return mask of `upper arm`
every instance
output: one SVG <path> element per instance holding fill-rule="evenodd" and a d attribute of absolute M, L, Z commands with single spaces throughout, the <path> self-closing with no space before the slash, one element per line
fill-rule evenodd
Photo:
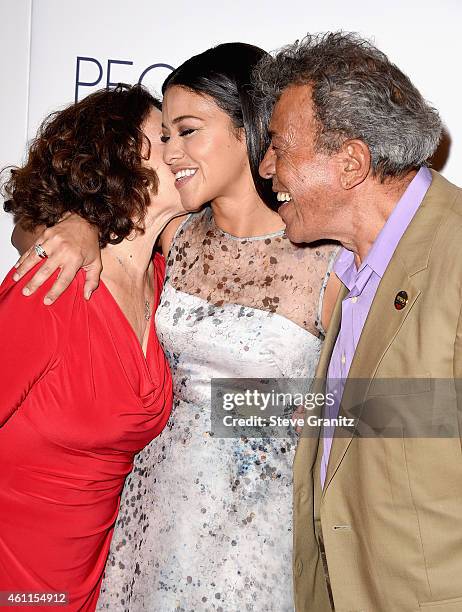
<path fill-rule="evenodd" d="M 45 229 L 44 225 L 37 226 L 34 230 L 29 231 L 24 229 L 18 222 L 14 228 L 11 239 L 12 244 L 18 251 L 21 255 L 29 249 L 35 242 L 37 238 Z"/>
<path fill-rule="evenodd" d="M 32 387 L 48 369 L 56 356 L 59 337 L 55 318 L 49 308 L 43 304 L 44 291 L 40 291 L 27 299 L 20 293 L 26 281 L 22 280 L 17 283 L 11 280 L 13 270 L 6 277 L 0 288 L 0 369 L 3 381 L 0 387 L 0 428 L 10 418 L 22 403 Z M 28 275 L 24 278 L 28 281 Z"/>
<path fill-rule="evenodd" d="M 181 215 L 181 216 L 173 218 L 165 227 L 162 232 L 159 238 L 159 243 L 161 247 L 162 253 L 166 259 L 167 258 L 172 242 L 174 236 L 179 226 L 183 223 L 185 219 L 185 215 Z"/>

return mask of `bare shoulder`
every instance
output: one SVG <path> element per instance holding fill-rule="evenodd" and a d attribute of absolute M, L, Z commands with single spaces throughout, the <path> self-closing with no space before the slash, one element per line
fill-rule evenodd
<path fill-rule="evenodd" d="M 301 258 L 305 261 L 307 268 L 317 275 L 324 277 L 330 267 L 338 252 L 340 247 L 339 243 L 329 242 L 319 242 L 317 243 L 300 245 L 299 249 Z"/>
<path fill-rule="evenodd" d="M 162 232 L 159 239 L 159 244 L 161 247 L 162 253 L 166 259 L 167 256 L 171 247 L 172 241 L 178 228 L 186 219 L 187 215 L 183 215 L 178 217 L 173 218 L 165 227 Z"/>
<path fill-rule="evenodd" d="M 301 259 L 301 269 L 296 273 L 299 277 L 300 287 L 305 287 L 305 295 L 303 308 L 306 322 L 305 326 L 311 331 L 313 327 L 324 332 L 327 328 L 341 287 L 341 283 L 337 276 L 332 272 L 335 260 L 341 247 L 338 243 L 325 241 L 301 246 L 298 255 Z"/>

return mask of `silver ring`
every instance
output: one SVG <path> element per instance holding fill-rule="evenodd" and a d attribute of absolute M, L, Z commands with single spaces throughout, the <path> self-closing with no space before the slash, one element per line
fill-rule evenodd
<path fill-rule="evenodd" d="M 48 256 L 46 252 L 43 248 L 41 244 L 36 244 L 35 246 L 34 244 L 34 249 L 38 257 L 42 258 L 43 259 L 47 258 Z"/>

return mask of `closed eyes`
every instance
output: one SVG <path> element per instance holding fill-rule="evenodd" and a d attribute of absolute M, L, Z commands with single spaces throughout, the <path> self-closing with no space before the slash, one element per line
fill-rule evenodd
<path fill-rule="evenodd" d="M 197 131 L 195 128 L 187 128 L 189 129 L 180 130 L 179 132 L 179 136 L 182 137 L 186 137 Z M 170 136 L 162 135 L 160 140 L 164 143 L 165 143 L 169 142 Z"/>
<path fill-rule="evenodd" d="M 188 128 L 190 129 L 181 130 L 179 133 L 179 134 L 181 137 L 190 135 L 196 131 L 196 129 L 192 128 Z"/>

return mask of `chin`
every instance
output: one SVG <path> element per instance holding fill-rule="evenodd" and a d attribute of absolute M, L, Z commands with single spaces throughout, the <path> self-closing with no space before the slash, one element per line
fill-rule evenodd
<path fill-rule="evenodd" d="M 296 244 L 305 242 L 305 240 L 301 237 L 299 232 L 295 231 L 292 227 L 286 226 L 286 228 L 285 232 L 290 241 Z"/>
<path fill-rule="evenodd" d="M 313 242 L 319 240 L 319 237 L 314 235 L 312 226 L 307 228 L 304 224 L 303 219 L 294 211 L 292 206 L 285 205 L 278 210 L 278 213 L 286 225 L 285 232 L 290 241 L 296 244 L 307 243 Z"/>
<path fill-rule="evenodd" d="M 279 215 L 286 225 L 285 232 L 290 241 L 295 243 L 299 243 L 304 241 L 300 234 L 300 228 L 297 219 L 294 215 L 286 214 L 285 215 L 287 206 L 282 208 L 278 210 Z"/>
<path fill-rule="evenodd" d="M 200 201 L 193 199 L 184 200 L 182 199 L 181 203 L 184 210 L 184 211 L 189 212 L 196 212 L 200 210 L 204 204 L 204 203 L 200 202 Z"/>
<path fill-rule="evenodd" d="M 286 228 L 285 232 L 290 241 L 296 244 L 307 243 L 313 242 L 319 240 L 319 238 L 315 237 L 311 234 L 303 230 L 297 223 L 288 221 L 290 222 L 286 222 Z"/>

